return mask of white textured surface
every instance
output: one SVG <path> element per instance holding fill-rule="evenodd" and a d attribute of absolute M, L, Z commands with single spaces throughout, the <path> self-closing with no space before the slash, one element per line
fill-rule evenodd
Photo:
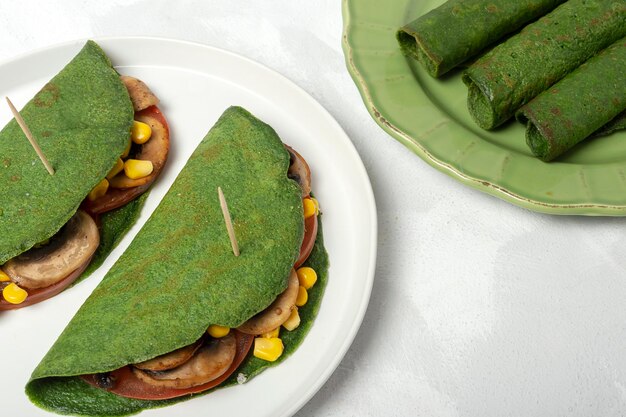
<path fill-rule="evenodd" d="M 385 133 L 370 119 L 346 70 L 341 49 L 341 3 L 335 0 L 94 1 L 6 1 L 0 3 L 0 60 L 34 49 L 77 38 L 123 35 L 150 35 L 198 41 L 237 52 L 273 68 L 300 85 L 331 112 L 355 143 L 368 170 L 376 194 L 379 216 L 379 249 L 377 274 L 371 303 L 360 333 L 345 359 L 321 391 L 299 412 L 298 416 L 556 416 L 616 416 L 626 414 L 626 358 L 623 340 L 626 335 L 626 256 L 626 219 L 550 217 L 523 210 L 465 187 L 426 165 Z"/>

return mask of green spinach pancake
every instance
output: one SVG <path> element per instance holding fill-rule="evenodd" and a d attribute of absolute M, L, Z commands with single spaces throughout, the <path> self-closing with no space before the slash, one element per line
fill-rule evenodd
<path fill-rule="evenodd" d="M 323 242 L 318 203 L 311 193 L 311 174 L 308 164 L 295 150 L 283 144 L 274 130 L 241 107 L 230 107 L 198 146 L 160 204 L 130 245 L 79 310 L 33 373 L 25 391 L 36 405 L 58 413 L 94 416 L 126 415 L 180 401 L 216 388 L 245 382 L 267 367 L 279 363 L 295 350 L 308 331 L 319 308 L 327 277 L 328 261 Z M 222 189 L 227 201 L 240 253 L 237 257 L 233 252 L 218 198 L 218 186 Z"/>
<path fill-rule="evenodd" d="M 449 0 L 440 6 L 401 27 L 396 34 L 400 47 L 405 55 L 419 61 L 432 77 L 439 77 L 481 53 L 486 49 L 531 21 L 544 15 L 566 0 Z"/>
<path fill-rule="evenodd" d="M 0 311 L 25 307 L 53 296 L 92 272 L 100 265 L 137 218 L 143 202 L 142 196 L 161 172 L 169 151 L 169 130 L 167 122 L 157 106 L 159 100 L 141 80 L 118 74 L 101 48 L 94 41 L 88 41 L 79 53 L 26 104 L 20 113 L 55 171 L 52 176 L 48 173 L 14 119 L 0 133 L 0 223 Z"/>
<path fill-rule="evenodd" d="M 553 86 L 536 97 L 520 109 L 516 115 L 518 120 L 526 125 L 526 141 L 534 155 L 545 161 L 549 161 L 559 156 L 590 136 L 598 136 L 605 132 L 609 134 L 618 129 L 623 121 L 623 114 L 626 110 L 626 78 L 623 73 L 623 69 L 626 64 L 626 38 L 622 38 L 586 62 Z"/>

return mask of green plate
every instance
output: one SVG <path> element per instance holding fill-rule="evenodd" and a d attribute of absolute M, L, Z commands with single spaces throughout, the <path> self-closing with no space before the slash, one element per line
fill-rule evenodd
<path fill-rule="evenodd" d="M 402 55 L 395 38 L 397 28 L 441 4 L 445 0 L 385 0 L 384 5 L 378 0 L 343 0 L 344 31 L 343 46 L 348 68 L 361 93 L 368 110 L 382 128 L 435 168 L 470 186 L 515 204 L 532 210 L 554 214 L 626 216 L 626 131 L 583 143 L 555 162 L 545 163 L 533 157 L 526 145 L 523 125 L 516 123 L 510 123 L 493 132 L 484 131 L 474 124 L 466 108 L 467 91 L 461 80 L 460 71 L 456 71 L 440 80 L 433 79 L 417 64 Z"/>

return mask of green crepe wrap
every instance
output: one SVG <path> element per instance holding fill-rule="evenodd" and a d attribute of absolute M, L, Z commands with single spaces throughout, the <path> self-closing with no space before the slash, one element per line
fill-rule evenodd
<path fill-rule="evenodd" d="M 614 119 L 626 109 L 626 78 L 623 73 L 626 66 L 626 38 L 623 38 L 592 58 L 549 89 L 538 96 L 520 109 L 517 115 L 518 120 L 527 125 L 526 136 L 527 143 L 534 155 L 545 161 L 550 161 L 568 150 Z"/>
<path fill-rule="evenodd" d="M 449 0 L 442 5 L 402 27 L 397 33 L 397 39 L 404 54 L 418 60 L 433 77 L 439 77 L 465 61 L 477 55 L 485 49 L 529 22 L 549 12 L 566 0 Z"/>
<path fill-rule="evenodd" d="M 106 175 L 123 152 L 128 142 L 134 114 L 128 92 L 107 57 L 96 43 L 89 41 L 72 61 L 44 86 L 20 112 L 55 171 L 54 176 L 50 176 L 14 119 L 0 133 L 0 233 L 0 264 L 52 236 L 70 219 L 86 196 Z"/>
<path fill-rule="evenodd" d="M 626 111 L 621 113 L 621 114 L 617 116 L 611 121 L 605 125 L 600 129 L 592 134 L 591 137 L 599 137 L 606 136 L 618 131 L 626 129 Z"/>
<path fill-rule="evenodd" d="M 33 373 L 26 390 L 31 400 L 41 407 L 61 413 L 88 415 L 124 415 L 182 400 L 152 401 L 128 399 L 88 385 L 76 375 L 111 371 L 128 364 L 143 361 L 193 343 L 203 335 L 210 324 L 236 327 L 269 305 L 286 287 L 290 271 L 298 256 L 304 233 L 303 211 L 300 187 L 286 176 L 290 157 L 274 130 L 240 107 L 231 107 L 225 112 L 196 149 L 163 200 L 131 244 L 80 309 Z M 311 294 L 312 303 L 307 305 L 312 316 L 316 312 L 326 276 L 327 261 L 321 238 L 321 227 L 320 238 L 309 260 L 317 267 L 320 280 Z M 241 252 L 239 258 L 233 255 L 218 199 L 217 186 L 222 187 L 227 200 Z M 245 376 L 251 377 L 268 364 L 248 360 Z M 294 331 L 293 348 L 302 335 Z M 305 324 L 301 330 L 306 333 L 309 325 Z"/>
<path fill-rule="evenodd" d="M 626 35 L 626 2 L 622 0 L 569 0 L 544 17 L 526 27 L 519 33 L 493 49 L 473 63 L 463 74 L 463 81 L 468 87 L 468 108 L 473 118 L 479 126 L 485 129 L 492 129 L 507 121 L 523 105 L 558 81 L 598 52 Z"/>

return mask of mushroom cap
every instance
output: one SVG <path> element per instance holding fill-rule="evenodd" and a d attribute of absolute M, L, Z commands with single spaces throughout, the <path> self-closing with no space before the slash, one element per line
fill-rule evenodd
<path fill-rule="evenodd" d="M 154 386 L 182 389 L 204 384 L 219 377 L 227 371 L 234 359 L 237 351 L 236 338 L 232 333 L 222 338 L 209 340 L 204 343 L 192 358 L 187 361 L 183 364 L 173 369 L 159 372 L 145 371 L 135 368 L 133 369 L 133 373 L 142 381 Z"/>
<path fill-rule="evenodd" d="M 41 247 L 33 248 L 6 262 L 2 269 L 19 286 L 28 289 L 35 289 L 50 286 L 62 280 L 73 272 L 90 259 L 98 247 L 100 240 L 98 228 L 94 220 L 87 213 L 79 210 L 49 243 Z"/>
<path fill-rule="evenodd" d="M 159 100 L 144 82 L 136 78 L 129 76 L 123 75 L 119 77 L 126 87 L 128 91 L 133 107 L 136 112 L 143 110 L 151 106 L 159 105 Z"/>
<path fill-rule="evenodd" d="M 250 319 L 237 328 L 238 330 L 247 334 L 258 335 L 272 331 L 282 325 L 289 317 L 295 306 L 299 287 L 299 283 L 295 269 L 292 269 L 290 275 L 287 289 L 277 297 L 275 301 L 267 308 Z"/>
<path fill-rule="evenodd" d="M 311 191 L 311 173 L 307 162 L 299 153 L 286 144 L 285 147 L 289 153 L 290 157 L 290 165 L 288 171 L 288 177 L 295 181 L 300 185 L 302 192 L 302 196 L 305 197 L 309 195 Z"/>
<path fill-rule="evenodd" d="M 171 369 L 179 366 L 188 361 L 194 354 L 202 344 L 202 340 L 196 341 L 196 343 L 183 347 L 172 352 L 161 355 L 143 362 L 132 365 L 142 370 L 153 371 L 162 371 Z"/>
<path fill-rule="evenodd" d="M 125 189 L 152 183 L 160 173 L 167 159 L 169 151 L 169 130 L 160 116 L 160 111 L 157 115 L 147 110 L 136 114 L 135 119 L 141 122 L 148 124 L 152 130 L 152 135 L 150 139 L 142 145 L 139 151 L 134 157 L 134 159 L 151 161 L 154 168 L 151 174 L 145 177 L 138 179 L 132 179 L 128 177 L 122 172 L 115 176 L 109 181 L 112 188 Z"/>

